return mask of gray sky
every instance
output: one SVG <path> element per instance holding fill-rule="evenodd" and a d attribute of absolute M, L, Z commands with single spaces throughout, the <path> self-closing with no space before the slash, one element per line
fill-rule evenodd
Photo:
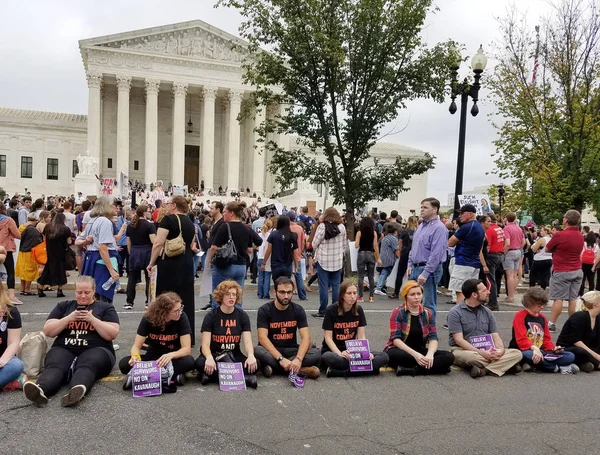
<path fill-rule="evenodd" d="M 236 35 L 241 18 L 235 11 L 213 8 L 214 0 L 185 1 L 181 0 L 126 0 L 95 0 L 79 1 L 57 0 L 29 0 L 20 2 L 10 2 L 2 7 L 3 25 L 0 29 L 0 106 L 7 107 L 87 114 L 87 86 L 78 46 L 79 39 L 129 31 L 148 27 L 198 19 Z M 419 100 L 411 103 L 390 128 L 400 132 L 387 136 L 384 140 L 422 149 L 436 156 L 436 168 L 429 173 L 429 195 L 440 198 L 443 204 L 447 201 L 447 194 L 454 191 L 458 134 L 459 114 L 450 115 L 448 111 L 449 100 L 442 104 Z M 498 39 L 498 29 L 495 17 L 504 16 L 511 2 L 507 0 L 484 1 L 478 0 L 437 0 L 441 11 L 428 18 L 424 36 L 428 43 L 451 39 L 465 44 L 469 55 L 473 55 L 481 43 L 488 51 L 493 40 Z M 487 115 L 494 113 L 494 105 L 486 100 L 485 73 L 480 94 L 480 113 L 475 119 L 469 115 L 467 122 L 466 158 L 464 189 L 469 190 L 476 186 L 500 182 L 496 177 L 486 175 L 494 166 L 491 156 L 495 134 Z M 528 14 L 528 22 L 533 25 L 548 8 L 544 0 L 528 0 L 519 2 Z M 463 64 L 460 75 L 465 76 L 468 71 L 467 64 Z M 493 61 L 489 61 L 487 72 L 493 67 Z"/>

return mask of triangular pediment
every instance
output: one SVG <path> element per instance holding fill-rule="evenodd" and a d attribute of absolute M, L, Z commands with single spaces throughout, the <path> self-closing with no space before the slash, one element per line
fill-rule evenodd
<path fill-rule="evenodd" d="M 216 28 L 200 20 L 145 29 L 83 40 L 80 41 L 80 49 L 89 48 L 106 48 L 138 53 L 206 60 L 214 60 L 226 62 L 241 62 L 246 52 L 246 42 L 222 30 Z"/>

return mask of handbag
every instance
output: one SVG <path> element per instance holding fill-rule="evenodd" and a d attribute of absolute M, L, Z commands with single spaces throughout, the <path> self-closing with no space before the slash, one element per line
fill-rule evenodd
<path fill-rule="evenodd" d="M 32 256 L 37 264 L 41 265 L 46 265 L 47 261 L 46 238 L 40 243 L 31 249 Z"/>
<path fill-rule="evenodd" d="M 218 248 L 214 254 L 212 262 L 216 266 L 220 268 L 224 268 L 228 266 L 232 260 L 237 259 L 237 250 L 234 242 L 233 241 L 229 224 L 230 223 L 226 223 L 229 238 L 227 242 L 222 246 Z"/>
<path fill-rule="evenodd" d="M 74 251 L 68 246 L 67 245 L 67 249 L 65 251 L 65 267 L 67 271 L 72 271 L 76 269 L 76 255 Z"/>
<path fill-rule="evenodd" d="M 180 255 L 184 253 L 186 246 L 184 240 L 182 236 L 181 223 L 180 219 L 178 215 L 176 215 L 179 226 L 179 232 L 178 236 L 170 240 L 166 239 L 163 251 L 163 256 L 172 257 Z"/>

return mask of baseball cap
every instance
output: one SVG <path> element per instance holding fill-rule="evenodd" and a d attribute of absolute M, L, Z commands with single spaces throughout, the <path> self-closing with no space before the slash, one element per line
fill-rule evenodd
<path fill-rule="evenodd" d="M 465 204 L 460 208 L 459 213 L 463 213 L 468 212 L 477 213 L 477 211 L 475 207 L 471 204 Z"/>

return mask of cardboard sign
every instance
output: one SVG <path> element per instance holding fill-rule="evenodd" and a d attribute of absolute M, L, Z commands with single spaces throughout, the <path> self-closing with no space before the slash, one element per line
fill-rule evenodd
<path fill-rule="evenodd" d="M 470 194 L 466 195 L 458 195 L 459 203 L 461 207 L 466 204 L 470 204 L 474 206 L 477 210 L 476 215 L 479 216 L 483 215 L 487 215 L 493 212 L 491 208 L 489 196 L 481 194 Z"/>
<path fill-rule="evenodd" d="M 264 207 L 266 210 L 266 218 L 271 218 L 272 216 L 276 216 L 280 215 L 280 211 L 277 208 L 275 204 L 270 204 Z"/>
<path fill-rule="evenodd" d="M 131 370 L 133 395 L 135 397 L 144 397 L 161 395 L 162 391 L 161 370 L 156 361 L 137 361 Z"/>
<path fill-rule="evenodd" d="M 246 386 L 242 363 L 220 362 L 218 364 L 218 375 L 220 387 L 220 390 L 225 391 L 242 390 L 246 390 Z"/>
<path fill-rule="evenodd" d="M 102 194 L 107 195 L 112 195 L 114 184 L 114 179 L 108 178 L 103 178 L 101 184 L 102 182 L 102 191 L 101 189 Z"/>
<path fill-rule="evenodd" d="M 490 349 L 495 349 L 495 345 L 491 334 L 485 334 L 487 335 L 475 336 L 470 337 L 470 344 L 477 349 L 489 350 Z"/>
<path fill-rule="evenodd" d="M 370 359 L 370 352 L 368 340 L 345 340 L 346 350 L 350 353 L 351 359 L 349 360 L 350 368 L 350 372 L 356 372 L 373 371 L 372 361 Z"/>

